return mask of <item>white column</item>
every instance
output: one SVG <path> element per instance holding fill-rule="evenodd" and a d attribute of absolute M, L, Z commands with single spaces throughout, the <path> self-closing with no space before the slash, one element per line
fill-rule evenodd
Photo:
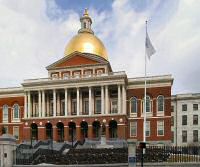
<path fill-rule="evenodd" d="M 89 87 L 89 115 L 92 115 L 92 98 L 91 95 L 92 97 L 91 87 Z"/>
<path fill-rule="evenodd" d="M 60 116 L 60 95 L 58 91 L 57 96 L 57 116 Z"/>
<path fill-rule="evenodd" d="M 27 93 L 25 91 L 24 100 L 24 118 L 27 118 Z"/>
<path fill-rule="evenodd" d="M 49 111 L 50 113 L 49 108 L 50 107 L 49 104 L 50 106 L 49 99 L 49 93 L 47 93 L 47 101 L 46 106 L 47 114 L 45 114 L 49 117 L 50 114 Z"/>
<path fill-rule="evenodd" d="M 68 107 L 68 96 L 67 87 L 65 90 L 65 116 L 69 115 L 68 114 L 68 109 L 67 111 Z"/>
<path fill-rule="evenodd" d="M 43 89 L 42 94 L 42 117 L 45 117 L 45 91 Z"/>
<path fill-rule="evenodd" d="M 79 109 L 79 115 L 82 115 L 82 100 L 83 102 L 82 97 L 82 91 L 80 91 L 80 99 L 79 97 L 80 101 L 80 102 L 79 106 L 80 104 Z"/>
<path fill-rule="evenodd" d="M 39 113 L 39 117 L 41 117 L 41 91 L 38 91 L 38 103 Z"/>
<path fill-rule="evenodd" d="M 80 95 L 79 97 L 80 93 L 79 95 L 80 91 L 79 93 L 79 88 L 77 88 L 77 115 L 79 115 L 80 107 Z"/>
<path fill-rule="evenodd" d="M 53 93 L 53 115 L 55 118 L 56 114 L 56 90 L 54 88 Z"/>
<path fill-rule="evenodd" d="M 118 85 L 118 113 L 119 113 L 123 112 L 121 110 L 121 88 L 120 87 L 122 86 Z"/>
<path fill-rule="evenodd" d="M 35 102 L 35 95 L 33 95 L 32 98 L 33 103 L 32 106 L 32 115 L 36 115 Z"/>
<path fill-rule="evenodd" d="M 109 111 L 108 106 L 109 108 L 108 99 L 108 86 L 106 84 L 105 89 L 105 114 L 108 114 Z"/>
<path fill-rule="evenodd" d="M 101 86 L 101 114 L 105 114 L 104 107 L 104 86 Z"/>
<path fill-rule="evenodd" d="M 125 85 L 122 86 L 122 90 L 123 104 L 123 109 L 122 113 L 125 114 L 126 114 L 126 90 Z"/>
<path fill-rule="evenodd" d="M 29 119 L 31 115 L 30 110 L 31 106 L 31 102 L 30 91 L 28 93 L 28 117 Z"/>

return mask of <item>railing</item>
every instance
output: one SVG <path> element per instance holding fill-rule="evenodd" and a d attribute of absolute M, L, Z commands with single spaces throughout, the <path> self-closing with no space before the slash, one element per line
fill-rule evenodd
<path fill-rule="evenodd" d="M 95 78 L 105 76 L 115 76 L 126 75 L 124 71 L 119 71 L 121 72 L 113 72 L 109 73 L 105 74 L 107 73 L 100 74 L 84 75 L 71 76 L 65 77 L 59 77 L 45 78 L 29 79 L 24 80 L 24 83 L 30 83 L 39 82 L 52 81 L 67 80 L 87 78 Z"/>
<path fill-rule="evenodd" d="M 145 153 L 143 157 L 143 162 L 153 163 L 154 162 L 172 162 L 170 163 L 177 162 L 200 162 L 200 147 L 198 146 L 189 146 L 183 147 L 165 146 L 147 146 L 146 150 L 145 148 Z M 137 154 L 137 162 L 140 162 L 142 157 L 142 150 L 139 148 L 138 147 L 136 152 Z"/>

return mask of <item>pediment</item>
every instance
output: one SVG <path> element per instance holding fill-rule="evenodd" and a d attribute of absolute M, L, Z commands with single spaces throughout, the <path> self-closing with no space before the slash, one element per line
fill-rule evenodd
<path fill-rule="evenodd" d="M 47 69 L 62 68 L 76 66 L 85 65 L 89 65 L 109 63 L 107 61 L 97 56 L 90 54 L 84 54 L 79 52 L 75 52 L 70 55 L 63 58 L 48 66 Z"/>

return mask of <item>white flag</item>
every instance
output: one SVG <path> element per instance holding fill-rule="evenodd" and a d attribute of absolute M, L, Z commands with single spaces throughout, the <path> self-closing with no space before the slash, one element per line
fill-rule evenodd
<path fill-rule="evenodd" d="M 145 45 L 146 53 L 149 59 L 150 59 L 150 58 L 156 51 L 153 46 L 148 35 L 148 33 L 146 33 L 146 38 Z"/>

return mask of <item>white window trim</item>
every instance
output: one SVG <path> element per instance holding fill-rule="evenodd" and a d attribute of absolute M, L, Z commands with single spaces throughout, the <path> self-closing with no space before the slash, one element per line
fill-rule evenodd
<path fill-rule="evenodd" d="M 130 116 L 137 117 L 138 109 L 138 101 L 136 97 L 134 96 L 130 98 L 130 106 L 129 104 L 130 111 L 129 109 L 130 113 Z M 132 100 L 135 99 L 136 101 L 136 112 L 131 112 L 132 110 L 131 111 L 132 105 Z"/>
<path fill-rule="evenodd" d="M 163 95 L 159 95 L 157 98 L 156 106 L 157 110 L 157 113 L 160 117 L 160 115 L 164 115 L 165 111 L 165 97 Z M 159 97 L 163 97 L 163 111 L 158 111 L 158 99 Z"/>
<path fill-rule="evenodd" d="M 130 123 L 130 137 L 137 137 L 137 121 L 131 122 Z M 136 134 L 134 135 L 132 135 L 131 130 L 131 126 L 132 128 L 131 124 L 135 123 L 134 122 L 136 122 Z"/>
<path fill-rule="evenodd" d="M 118 99 L 116 98 L 111 98 L 110 101 L 110 108 L 111 106 L 110 110 L 111 114 L 118 114 Z M 116 113 L 112 112 L 113 107 L 113 103 L 111 102 L 116 102 L 117 108 L 117 112 Z"/>
<path fill-rule="evenodd" d="M 20 122 L 20 108 L 19 104 L 15 103 L 12 108 L 12 122 Z M 17 105 L 18 105 L 19 109 L 18 110 L 18 115 L 19 117 L 18 118 L 14 118 L 14 106 Z"/>
<path fill-rule="evenodd" d="M 164 136 L 165 134 L 165 124 L 164 120 L 160 121 L 157 121 L 157 136 Z M 163 135 L 159 135 L 158 132 L 158 126 L 159 122 L 163 122 Z"/>
<path fill-rule="evenodd" d="M 13 136 L 15 137 L 14 133 L 14 129 L 17 128 L 18 128 L 18 139 L 16 137 L 16 141 L 17 139 L 18 141 L 20 136 L 19 133 L 19 126 L 13 126 Z"/>
<path fill-rule="evenodd" d="M 9 108 L 7 104 L 4 104 L 2 110 L 3 108 L 2 118 L 3 116 L 2 121 L 3 119 L 3 123 L 7 123 L 9 118 Z M 7 118 L 4 117 L 4 107 L 7 107 Z"/>
<path fill-rule="evenodd" d="M 149 95 L 146 95 L 150 97 L 150 112 L 146 112 L 146 116 L 148 117 L 152 117 L 153 113 L 153 101 Z M 144 115 L 144 111 L 143 113 L 144 109 L 144 97 L 141 101 L 141 115 L 143 118 Z"/>
<path fill-rule="evenodd" d="M 149 135 L 148 136 L 146 135 L 146 137 L 150 137 L 151 136 L 151 121 L 146 121 L 146 122 L 149 122 Z M 145 128 L 147 132 L 147 126 L 146 126 L 146 128 Z M 145 134 L 147 133 L 145 132 Z M 148 125 L 146 124 L 146 125 Z"/>

